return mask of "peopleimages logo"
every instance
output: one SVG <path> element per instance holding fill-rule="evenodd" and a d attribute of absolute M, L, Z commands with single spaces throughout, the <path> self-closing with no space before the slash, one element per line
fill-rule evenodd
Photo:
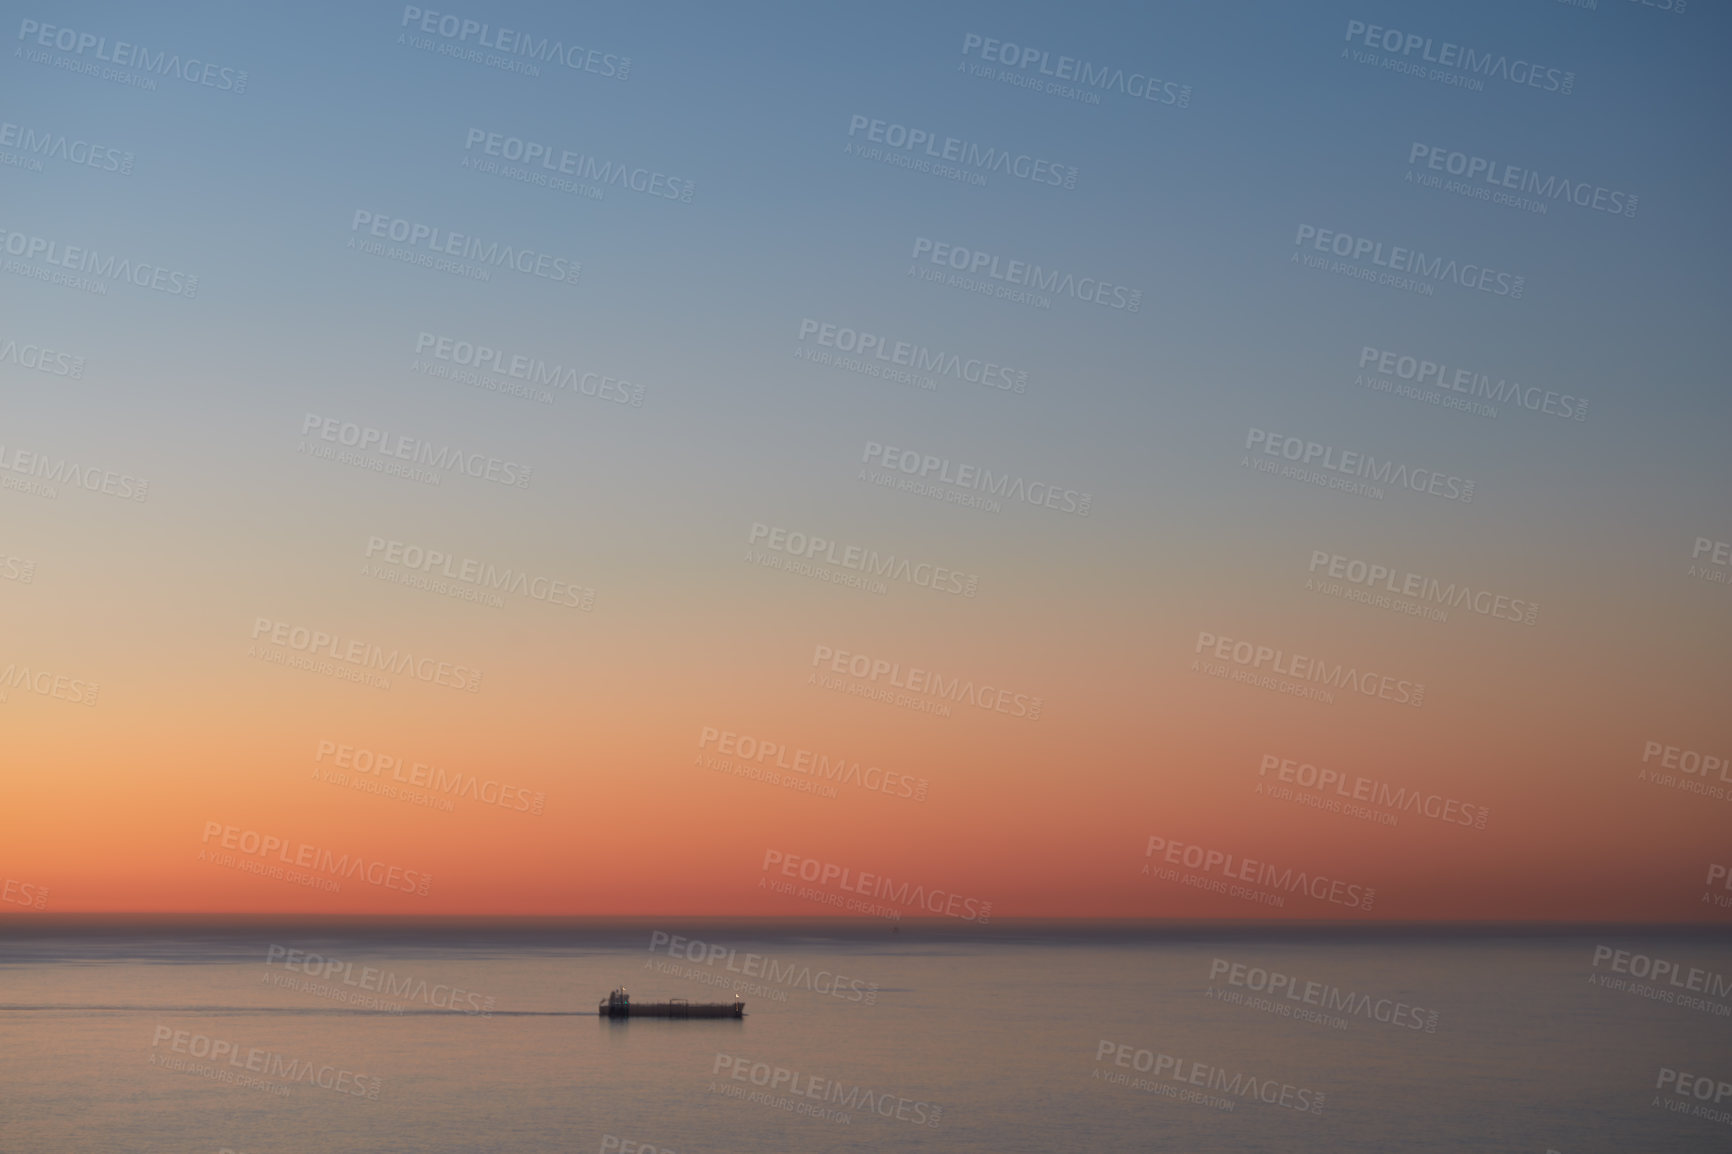
<path fill-rule="evenodd" d="M 1699 536 L 1695 540 L 1690 556 L 1692 561 L 1686 572 L 1687 576 L 1708 582 L 1723 585 L 1732 584 L 1732 542 Z"/>
<path fill-rule="evenodd" d="M 313 436 L 328 443 L 357 450 L 348 461 L 331 450 L 320 451 L 315 444 L 311 455 L 331 457 L 382 472 L 395 471 L 421 479 L 428 476 L 437 484 L 441 474 L 394 464 L 399 461 L 428 466 L 435 470 L 456 471 L 468 476 L 511 487 L 527 488 L 533 471 L 531 466 L 448 445 L 437 445 L 430 440 L 399 434 L 339 418 L 306 413 L 301 427 L 302 441 L 297 451 L 306 454 Z M 358 456 L 367 453 L 376 454 L 372 457 Z"/>
<path fill-rule="evenodd" d="M 932 1128 L 940 1125 L 943 1109 L 940 1105 L 850 1083 L 844 1080 L 813 1075 L 740 1056 L 716 1053 L 711 1075 L 719 1077 L 726 1071 L 729 1078 L 768 1088 L 770 1092 L 785 1091 L 786 1098 L 765 1099 L 762 1103 L 798 1113 L 815 1113 L 826 1118 L 835 1113 L 826 1108 L 797 1109 L 809 1105 L 800 1098 L 833 1104 L 838 1110 L 857 1110 Z M 846 1121 L 850 1115 L 842 1114 L 837 1120 Z"/>
<path fill-rule="evenodd" d="M 1351 557 L 1313 548 L 1308 569 L 1307 587 L 1329 592 L 1332 588 L 1323 578 L 1365 591 L 1366 596 L 1385 593 L 1408 599 L 1432 612 L 1442 612 L 1438 607 L 1463 608 L 1477 615 L 1533 626 L 1537 619 L 1537 603 L 1496 592 L 1464 582 L 1444 582 L 1435 577 L 1404 570 L 1398 567 Z"/>
<path fill-rule="evenodd" d="M 24 18 L 20 23 L 17 39 L 42 48 L 48 48 L 82 57 L 88 54 L 90 59 L 158 76 L 178 78 L 190 84 L 241 94 L 246 91 L 248 76 L 246 71 L 203 61 L 162 50 L 154 52 L 144 46 L 120 40 L 110 43 L 106 37 Z"/>
<path fill-rule="evenodd" d="M 330 756 L 332 766 L 346 774 L 369 775 L 384 782 L 384 772 L 390 770 L 390 782 L 430 789 L 436 794 L 458 799 L 469 798 L 490 806 L 538 815 L 544 812 L 545 794 L 490 778 L 481 780 L 478 775 L 457 770 L 449 773 L 442 767 L 435 767 L 419 761 L 408 761 L 402 756 L 337 742 L 331 739 L 321 739 L 316 748 L 315 763 L 322 763 Z"/>
<path fill-rule="evenodd" d="M 49 893 L 48 888 L 6 877 L 0 884 L 0 901 L 39 911 L 45 909 Z"/>
<path fill-rule="evenodd" d="M 18 266 L 23 274 L 60 283 L 99 295 L 106 295 L 108 283 L 124 282 L 169 295 L 192 299 L 198 296 L 199 278 L 193 274 L 79 245 L 67 244 L 59 240 L 17 231 L 0 226 L 0 249 L 7 255 L 27 261 L 40 261 L 45 268 L 36 265 Z M 63 269 L 68 273 L 50 272 Z"/>
<path fill-rule="evenodd" d="M 21 690 L 68 702 L 92 707 L 97 704 L 99 684 L 68 675 L 15 662 L 8 662 L 0 672 L 0 703 L 5 700 L 4 690 Z"/>
<path fill-rule="evenodd" d="M 407 675 L 424 682 L 470 692 L 479 692 L 483 674 L 481 670 L 417 655 L 413 652 L 396 648 L 386 652 L 380 645 L 266 617 L 257 617 L 250 636 L 261 648 L 266 644 L 290 651 L 325 657 L 369 670 L 375 669 L 396 675 Z"/>
<path fill-rule="evenodd" d="M 120 499 L 142 502 L 148 499 L 149 481 L 89 464 L 82 465 L 66 457 L 53 457 L 46 453 L 12 447 L 9 454 L 7 444 L 0 443 L 0 473 L 16 473 L 40 479 L 40 482 L 14 482 L 9 476 L 0 481 L 7 488 L 21 488 L 54 499 L 58 496 L 57 484 L 99 493 Z"/>
<path fill-rule="evenodd" d="M 1305 980 L 1294 975 L 1215 957 L 1211 963 L 1209 996 L 1220 997 L 1213 984 L 1217 978 L 1225 978 L 1225 984 L 1304 1006 L 1316 1006 L 1321 1011 L 1359 1017 L 1406 1029 L 1436 1033 L 1439 1011 L 1425 1009 L 1400 1000 L 1341 988 L 1331 983 Z"/>
<path fill-rule="evenodd" d="M 1585 420 L 1589 403 L 1586 399 L 1500 377 L 1495 381 L 1486 373 L 1400 352 L 1367 345 L 1361 348 L 1357 368 L 1385 377 L 1499 404 L 1519 406 L 1526 410 L 1577 421 Z M 1464 402 L 1449 407 L 1469 407 Z"/>
<path fill-rule="evenodd" d="M 1325 1093 L 1272 1079 L 1263 1079 L 1237 1071 L 1230 1076 L 1227 1068 L 1137 1047 L 1103 1038 L 1098 1044 L 1095 1059 L 1097 1065 L 1092 1077 L 1145 1089 L 1154 1088 L 1141 1080 L 1132 1081 L 1123 1075 L 1103 1075 L 1098 1063 L 1111 1059 L 1114 1065 L 1156 1077 L 1165 1075 L 1175 1082 L 1233 1096 L 1223 1099 L 1199 1096 L 1195 1099 L 1202 1104 L 1231 1109 L 1237 1105 L 1233 1098 L 1253 1100 L 1305 1113 L 1320 1114 L 1324 1111 Z"/>
<path fill-rule="evenodd" d="M 483 590 L 502 591 L 552 605 L 588 611 L 593 608 L 595 589 L 577 583 L 541 575 L 533 576 L 524 570 L 505 567 L 444 551 L 374 535 L 369 536 L 364 555 L 370 560 L 400 567 L 414 573 L 441 577 Z"/>
<path fill-rule="evenodd" d="M 604 52 L 519 30 L 414 6 L 404 6 L 400 27 L 443 39 L 452 47 L 470 45 L 521 58 L 524 63 L 558 64 L 570 70 L 588 72 L 602 77 L 626 81 L 629 77 L 631 58 Z"/>
<path fill-rule="evenodd" d="M 1725 908 L 1732 908 L 1732 896 L 1724 896 L 1713 891 L 1717 883 L 1719 888 L 1726 891 L 1728 895 L 1732 895 L 1732 868 L 1725 863 L 1709 863 L 1704 884 L 1707 888 L 1702 897 L 1702 903 Z"/>
<path fill-rule="evenodd" d="M 1335 797 L 1380 807 L 1398 813 L 1407 812 L 1441 822 L 1484 830 L 1489 812 L 1487 807 L 1406 786 L 1393 786 L 1387 782 L 1355 775 L 1351 780 L 1341 771 L 1271 754 L 1263 754 L 1257 771 L 1262 778 L 1274 769 L 1278 781 L 1327 794 L 1332 788 Z"/>
<path fill-rule="evenodd" d="M 1040 184 L 1046 184 L 1071 189 L 1076 187 L 1078 168 L 1025 153 L 1020 153 L 950 136 L 942 136 L 932 130 L 855 114 L 850 117 L 848 135 L 851 140 L 863 136 L 865 141 L 909 153 L 920 152 L 924 157 L 958 164 L 987 173 L 996 173 Z"/>
<path fill-rule="evenodd" d="M 917 263 L 923 261 L 974 277 L 982 277 L 1020 288 L 1069 297 L 1121 311 L 1136 312 L 1140 310 L 1143 291 L 1089 276 L 1079 277 L 1068 271 L 1044 267 L 1026 261 L 1002 257 L 993 253 L 918 236 L 914 242 L 911 257 Z"/>
<path fill-rule="evenodd" d="M 261 864 L 269 861 L 272 851 L 278 851 L 277 861 L 289 866 L 312 871 L 336 882 L 356 877 L 373 886 L 424 896 L 428 894 L 432 875 L 357 854 L 344 853 L 339 858 L 333 850 L 303 842 L 297 843 L 291 858 L 290 843 L 285 838 L 228 825 L 216 820 L 206 820 L 200 843 L 208 847 L 213 837 L 218 838 L 217 846 L 200 850 L 198 860 L 208 860 L 218 864 L 229 864 L 230 855 L 219 855 L 216 849 L 236 850 Z M 243 872 L 261 872 L 256 867 Z"/>
<path fill-rule="evenodd" d="M 1043 697 L 1013 692 L 959 676 L 947 677 L 933 670 L 912 666 L 906 668 L 899 662 L 817 643 L 811 663 L 813 667 L 875 685 L 882 677 L 890 687 L 951 702 L 971 704 L 980 709 L 1036 720 L 1041 717 Z M 869 686 L 857 695 L 873 696 Z M 855 692 L 854 687 L 847 687 L 844 692 Z M 819 681 L 828 689 L 832 685 Z"/>
<path fill-rule="evenodd" d="M 1073 98 L 1098 92 L 1115 92 L 1128 97 L 1181 108 L 1188 106 L 1192 93 L 1191 85 L 1161 79 L 1149 73 L 1098 64 L 1064 55 L 1055 56 L 1047 50 L 970 32 L 965 35 L 961 55 L 1039 76 L 1053 77 L 1047 91 Z M 1097 97 L 1086 103 L 1099 103 Z"/>
<path fill-rule="evenodd" d="M 446 984 L 429 984 L 424 978 L 399 976 L 391 970 L 364 965 L 357 970 L 354 961 L 343 961 L 313 952 L 272 944 L 267 950 L 266 967 L 280 965 L 286 970 L 329 981 L 334 977 L 344 985 L 388 998 L 401 998 L 457 1013 L 491 1018 L 496 998 Z"/>
<path fill-rule="evenodd" d="M 581 262 L 530 248 L 508 245 L 404 218 L 358 209 L 352 215 L 351 232 L 408 246 L 409 250 L 423 249 L 429 254 L 448 256 L 498 268 L 505 268 L 558 283 L 577 284 L 581 271 Z"/>
<path fill-rule="evenodd" d="M 417 356 L 428 360 L 416 360 L 413 367 L 432 376 L 451 377 L 492 390 L 514 392 L 519 390 L 504 388 L 481 373 L 526 382 L 527 386 L 555 389 L 615 403 L 641 407 L 644 399 L 644 386 L 580 367 L 517 352 L 422 330 L 416 337 L 414 349 Z M 464 369 L 473 370 L 473 380 L 460 375 Z M 430 361 L 445 363 L 434 367 Z"/>
<path fill-rule="evenodd" d="M 1359 263 L 1368 260 L 1371 265 L 1389 270 L 1389 274 L 1402 274 L 1419 287 L 1429 289 L 1429 282 L 1447 282 L 1462 287 L 1512 299 L 1523 299 L 1526 277 L 1477 263 L 1430 255 L 1415 248 L 1392 244 L 1386 247 L 1383 241 L 1302 223 L 1298 226 L 1293 244 L 1298 248 L 1329 254 L 1358 266 L 1369 275 L 1359 279 L 1372 279 L 1379 276 Z M 1300 252 L 1295 252 L 1291 260 L 1302 263 Z"/>
<path fill-rule="evenodd" d="M 1367 912 L 1373 908 L 1376 890 L 1372 888 L 1289 867 L 1283 870 L 1272 864 L 1151 834 L 1144 856 L 1163 863 L 1201 871 L 1205 875 L 1216 872 L 1223 878 L 1250 883 L 1289 893 L 1299 893 L 1317 900 Z M 1144 864 L 1143 874 L 1151 874 L 1150 864 Z"/>
<path fill-rule="evenodd" d="M 840 784 L 852 784 L 867 791 L 926 801 L 929 780 L 867 764 L 862 770 L 862 763 L 803 748 L 790 749 L 788 744 L 706 725 L 701 727 L 697 749 L 727 758 L 774 768 Z"/>
<path fill-rule="evenodd" d="M 204 1073 L 200 1069 L 161 1055 L 157 1048 L 168 1042 L 166 1049 L 173 1054 L 187 1054 L 194 1058 L 207 1058 L 214 1063 L 226 1058 L 229 1066 L 280 1080 L 284 1083 L 308 1082 L 321 1088 L 376 1101 L 382 1089 L 382 1079 L 331 1064 L 293 1058 L 283 1053 L 256 1047 L 246 1047 L 231 1041 L 157 1024 L 153 1030 L 151 1064 L 178 1070 L 187 1067 L 187 1072 Z M 280 1091 L 287 1094 L 286 1085 Z"/>
<path fill-rule="evenodd" d="M 40 172 L 42 159 L 58 160 L 72 165 L 125 175 L 133 172 L 134 154 L 114 146 L 96 143 L 50 130 L 42 130 L 8 121 L 0 121 L 0 148 L 18 149 L 29 163 L 23 166 Z M 1 159 L 0 163 L 13 163 Z"/>
<path fill-rule="evenodd" d="M 1693 560 L 1698 560 L 1707 555 L 1713 565 L 1732 565 L 1732 542 L 1720 541 L 1705 537 L 1696 537 L 1691 555 Z"/>
<path fill-rule="evenodd" d="M 1381 460 L 1364 452 L 1343 449 L 1293 436 L 1252 427 L 1247 432 L 1244 448 L 1249 451 L 1260 450 L 1266 456 L 1280 458 L 1307 469 L 1316 469 L 1464 503 L 1471 502 L 1475 488 L 1474 481 L 1431 469 L 1415 467 L 1386 458 Z"/>
<path fill-rule="evenodd" d="M 820 346 L 862 358 L 870 358 L 904 368 L 1020 394 L 1027 391 L 1028 372 L 991 361 L 934 349 L 919 343 L 900 340 L 884 335 L 807 317 L 801 319 L 798 338 L 801 343 L 811 340 Z"/>
<path fill-rule="evenodd" d="M 1269 674 L 1309 682 L 1415 707 L 1423 706 L 1425 684 L 1368 671 L 1361 671 L 1344 663 L 1332 664 L 1324 659 L 1199 630 L 1193 653 L 1208 654 L 1218 661 L 1229 662 L 1259 673 L 1266 670 Z"/>
<path fill-rule="evenodd" d="M 1678 771 L 1685 775 L 1707 777 L 1717 774 L 1719 781 L 1732 782 L 1729 770 L 1732 766 L 1732 758 L 1724 754 L 1716 755 L 1668 744 L 1658 740 L 1646 740 L 1641 761 L 1646 765 L 1658 758 L 1660 767 Z"/>
<path fill-rule="evenodd" d="M 974 598 L 978 587 L 978 576 L 892 554 L 881 555 L 875 549 L 842 543 L 829 538 L 754 522 L 749 530 L 747 543 L 809 562 L 818 562 L 892 581 L 900 581 L 939 592 Z"/>
<path fill-rule="evenodd" d="M 657 170 L 606 160 L 541 141 L 529 140 L 479 128 L 469 128 L 465 134 L 465 152 L 480 151 L 482 155 L 522 164 L 532 173 L 531 183 L 544 183 L 549 175 L 591 182 L 600 189 L 612 185 L 658 198 L 690 203 L 695 187 L 692 181 L 668 175 Z"/>
<path fill-rule="evenodd" d="M 0 337 L 0 364 L 11 363 L 23 368 L 61 377 L 82 378 L 84 374 L 85 360 L 83 356 L 56 350 L 33 343 L 20 343 L 15 337 Z"/>
<path fill-rule="evenodd" d="M 1350 19 L 1346 26 L 1345 41 L 1407 60 L 1417 60 L 1484 80 L 1497 80 L 1565 95 L 1572 93 L 1575 73 L 1499 53 L 1484 51 L 1449 41 L 1437 41 L 1428 36 Z"/>
<path fill-rule="evenodd" d="M 1031 481 L 1007 472 L 996 473 L 990 468 L 967 463 L 956 463 L 950 459 L 868 440 L 864 445 L 861 460 L 863 464 L 876 464 L 920 480 L 1025 503 L 1087 517 L 1092 503 L 1091 494 L 1041 481 Z"/>
<path fill-rule="evenodd" d="M 1640 953 L 1635 953 L 1603 944 L 1596 944 L 1591 964 L 1597 971 L 1604 962 L 1609 971 L 1655 983 L 1656 987 L 1665 989 L 1671 996 L 1657 1000 L 1672 1000 L 1680 990 L 1687 994 L 1701 994 L 1717 999 L 1732 997 L 1732 975 L 1703 969 L 1676 961 Z"/>
<path fill-rule="evenodd" d="M 31 559 L 9 554 L 0 547 L 0 580 L 8 580 L 26 584 L 33 583 L 37 563 Z"/>
<path fill-rule="evenodd" d="M 1497 202 L 1544 213 L 1550 202 L 1561 201 L 1615 216 L 1636 217 L 1639 198 L 1634 194 L 1517 165 L 1417 141 L 1410 145 L 1408 182 L 1414 180 L 1414 169 L 1460 178 L 1463 191 L 1482 199 L 1502 198 Z M 1435 186 L 1457 191 L 1438 180 Z"/>
<path fill-rule="evenodd" d="M 767 873 L 775 866 L 783 876 L 823 886 L 833 885 L 844 892 L 885 899 L 899 906 L 917 911 L 920 915 L 935 914 L 987 924 L 993 903 L 936 888 L 929 889 L 920 884 L 905 881 L 899 886 L 888 876 L 875 874 L 791 853 L 767 849 L 760 870 Z M 761 878 L 759 888 L 768 888 L 767 879 Z"/>
<path fill-rule="evenodd" d="M 1655 1086 L 1656 1092 L 1668 1090 L 1678 1097 L 1695 1101 L 1674 1102 L 1656 1097 L 1654 1103 L 1674 1113 L 1682 1113 L 1732 1125 L 1732 1111 L 1718 1109 L 1721 1103 L 1732 1096 L 1732 1081 L 1720 1080 L 1708 1075 L 1697 1075 L 1675 1068 L 1662 1066 L 1658 1068 Z M 1714 1103 L 1712 1107 L 1699 1104 L 1710 1101 Z"/>
<path fill-rule="evenodd" d="M 876 1004 L 879 985 L 822 969 L 814 972 L 810 966 L 797 962 L 780 963 L 773 956 L 748 952 L 742 956 L 734 947 L 687 938 L 661 930 L 654 930 L 648 948 L 653 953 L 664 949 L 669 957 L 714 967 L 720 961 L 727 972 L 760 979 L 772 986 L 803 988 L 818 994 L 856 1003 Z"/>

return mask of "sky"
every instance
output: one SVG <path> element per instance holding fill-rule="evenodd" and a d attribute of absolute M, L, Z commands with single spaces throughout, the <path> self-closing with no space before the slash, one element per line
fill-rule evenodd
<path fill-rule="evenodd" d="M 1732 811 L 1725 658 L 1732 604 L 1725 277 L 1723 13 L 1629 3 L 1381 4 L 712 6 L 487 4 L 459 11 L 388 5 L 8 5 L 9 70 L 0 85 L 0 875 L 0 914 L 162 912 L 1725 921 L 1705 893 Z"/>

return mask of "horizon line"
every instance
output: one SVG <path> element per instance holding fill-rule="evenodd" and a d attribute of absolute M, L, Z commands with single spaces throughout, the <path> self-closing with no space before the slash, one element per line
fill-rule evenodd
<path fill-rule="evenodd" d="M 1077 927 L 1163 929 L 1256 929 L 1357 931 L 1433 929 L 1476 930 L 1675 930 L 1732 932 L 1732 923 L 1721 921 L 1534 919 L 1446 919 L 1368 920 L 1039 916 L 1001 917 L 985 923 L 947 917 L 871 918 L 813 915 L 710 914 L 494 914 L 320 913 L 240 911 L 42 911 L 0 915 L 0 932 L 9 927 L 81 924 L 322 924 L 500 926 L 628 925 L 655 921 L 712 924 L 748 923 L 842 927 L 951 927 L 960 933 L 997 928 Z"/>

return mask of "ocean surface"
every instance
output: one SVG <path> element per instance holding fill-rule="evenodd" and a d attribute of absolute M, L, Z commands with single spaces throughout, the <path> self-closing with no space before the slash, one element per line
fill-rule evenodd
<path fill-rule="evenodd" d="M 1080 1151 L 1271 1152 L 1732 1150 L 1732 937 L 1671 931 L 1307 930 L 1089 925 L 916 925 L 661 921 L 508 925 L 22 921 L 0 922 L 0 1152 L 481 1152 Z M 638 1000 L 746 1001 L 742 1020 L 604 1020 L 595 1006 L 616 985 Z"/>

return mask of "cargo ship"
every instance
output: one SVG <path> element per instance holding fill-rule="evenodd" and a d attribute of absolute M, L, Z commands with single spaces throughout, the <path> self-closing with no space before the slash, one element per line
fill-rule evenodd
<path fill-rule="evenodd" d="M 633 1003 L 625 988 L 616 988 L 598 1004 L 598 1016 L 609 1018 L 649 1017 L 682 1019 L 691 1018 L 744 1018 L 744 1002 L 737 997 L 733 1003 L 692 1003 L 684 999 L 674 999 L 664 1002 Z"/>

